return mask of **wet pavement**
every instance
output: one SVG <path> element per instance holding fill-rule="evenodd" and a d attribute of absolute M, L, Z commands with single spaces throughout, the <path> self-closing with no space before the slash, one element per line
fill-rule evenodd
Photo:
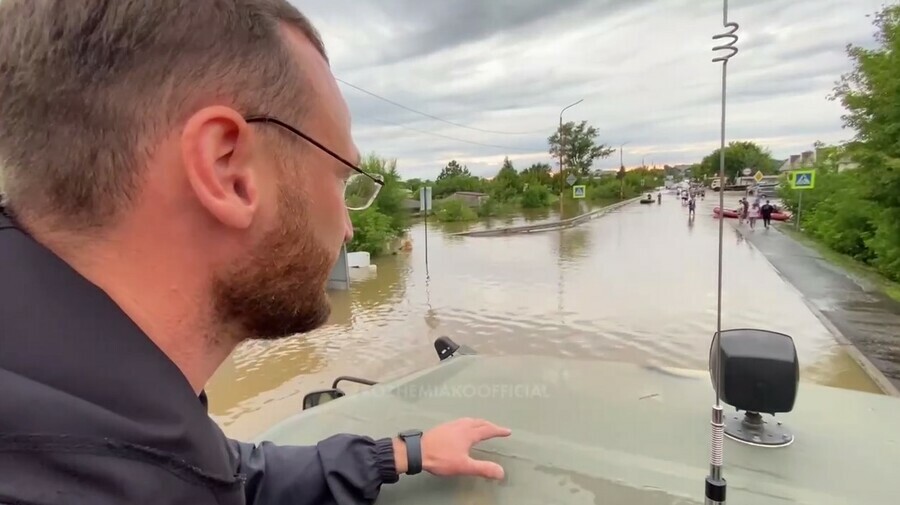
<path fill-rule="evenodd" d="M 801 292 L 813 310 L 838 337 L 847 341 L 848 349 L 853 354 L 852 346 L 859 350 L 854 357 L 876 377 L 881 374 L 887 377 L 893 387 L 891 393 L 896 394 L 900 384 L 900 304 L 864 282 L 856 279 L 838 267 L 830 263 L 816 251 L 800 243 L 778 230 L 778 225 L 767 230 L 758 224 L 752 232 L 747 225 L 738 225 L 737 220 L 728 220 L 730 225 L 744 235 L 746 239 L 764 254 L 782 276 Z M 882 382 L 882 389 L 892 388 Z"/>
<path fill-rule="evenodd" d="M 210 413 L 230 436 L 251 437 L 299 410 L 304 393 L 329 386 L 338 375 L 353 375 L 385 381 L 436 364 L 433 340 L 445 335 L 484 354 L 549 356 L 574 360 L 614 361 L 706 371 L 710 341 L 715 330 L 718 241 L 718 221 L 711 215 L 717 199 L 708 194 L 692 220 L 674 194 L 664 193 L 662 205 L 631 204 L 574 228 L 529 234 L 494 237 L 461 237 L 454 232 L 559 218 L 554 208 L 514 219 L 506 218 L 487 223 L 428 223 L 428 261 L 426 269 L 424 223 L 417 223 L 410 229 L 413 250 L 375 260 L 375 269 L 353 269 L 351 291 L 331 292 L 333 312 L 327 325 L 308 334 L 271 342 L 246 342 L 229 357 L 209 384 Z M 800 361 L 801 380 L 843 388 L 877 393 L 881 390 L 852 357 L 852 349 L 836 340 L 826 323 L 810 308 L 803 295 L 775 269 L 764 254 L 730 226 L 725 228 L 724 254 L 723 328 L 752 327 L 784 332 L 794 337 Z"/>

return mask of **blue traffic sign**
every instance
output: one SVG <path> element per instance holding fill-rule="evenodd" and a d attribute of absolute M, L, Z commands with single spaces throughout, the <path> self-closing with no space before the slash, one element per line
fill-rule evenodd
<path fill-rule="evenodd" d="M 791 185 L 792 189 L 813 189 L 815 185 L 815 170 L 805 170 L 803 171 L 796 171 L 791 179 Z"/>

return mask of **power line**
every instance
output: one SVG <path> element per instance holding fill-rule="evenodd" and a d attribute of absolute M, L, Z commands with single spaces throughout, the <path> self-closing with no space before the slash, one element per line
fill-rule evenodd
<path fill-rule="evenodd" d="M 458 138 L 437 133 L 424 130 L 421 130 L 397 123 L 376 118 L 368 118 L 385 124 L 388 124 L 409 130 L 425 134 L 465 143 L 488 147 L 497 148 L 507 150 L 525 152 L 534 152 L 534 149 L 527 149 L 498 145 L 482 143 Z"/>
<path fill-rule="evenodd" d="M 343 80 L 337 77 L 336 80 L 359 91 L 403 109 L 439 121 L 455 126 L 467 129 L 488 133 L 515 135 L 520 135 L 541 133 L 543 130 L 539 131 L 523 132 L 508 132 L 483 129 L 469 126 L 447 120 L 409 107 L 386 98 Z"/>

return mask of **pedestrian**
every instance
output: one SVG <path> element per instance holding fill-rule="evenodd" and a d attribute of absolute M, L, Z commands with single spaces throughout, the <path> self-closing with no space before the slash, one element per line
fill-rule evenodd
<path fill-rule="evenodd" d="M 4 209 L 0 221 L 0 502 L 26 504 L 273 504 L 374 503 L 384 486 L 418 473 L 504 479 L 500 464 L 470 458 L 472 444 L 510 434 L 510 430 L 479 419 L 452 419 L 422 432 L 419 426 L 375 437 L 341 433 L 304 446 L 244 442 L 229 438 L 209 415 L 205 387 L 217 369 L 241 342 L 289 338 L 298 342 L 328 321 L 331 309 L 326 287 L 330 271 L 353 232 L 349 211 L 367 208 L 376 197 L 383 181 L 362 170 L 351 130 L 351 116 L 336 81 L 318 31 L 289 0 L 191 1 L 87 0 L 0 0 L 0 157 L 3 161 Z M 404 422 L 401 414 L 384 411 L 383 426 Z M 409 423 L 429 418 L 420 412 Z"/>
<path fill-rule="evenodd" d="M 747 221 L 749 213 L 749 201 L 746 197 L 741 200 L 741 215 L 742 217 L 741 222 Z"/>
<path fill-rule="evenodd" d="M 764 223 L 765 230 L 766 229 L 770 228 L 771 218 L 774 211 L 774 206 L 767 199 L 766 202 L 761 208 L 761 213 Z"/>
<path fill-rule="evenodd" d="M 661 192 L 658 192 L 657 198 L 658 204 L 659 205 L 661 205 L 662 197 Z"/>
<path fill-rule="evenodd" d="M 749 210 L 748 214 L 751 230 L 755 230 L 755 223 L 760 216 L 760 208 L 758 204 L 754 203 Z"/>
<path fill-rule="evenodd" d="M 696 205 L 695 200 L 693 198 L 689 200 L 689 216 L 693 217 L 695 214 L 695 209 Z"/>

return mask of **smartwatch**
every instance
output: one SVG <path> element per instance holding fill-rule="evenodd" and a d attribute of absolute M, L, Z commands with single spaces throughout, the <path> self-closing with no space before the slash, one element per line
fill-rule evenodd
<path fill-rule="evenodd" d="M 399 438 L 406 444 L 406 448 L 408 464 L 407 475 L 414 475 L 420 473 L 422 469 L 422 462 L 421 439 L 423 432 L 420 430 L 405 430 L 398 434 Z"/>

